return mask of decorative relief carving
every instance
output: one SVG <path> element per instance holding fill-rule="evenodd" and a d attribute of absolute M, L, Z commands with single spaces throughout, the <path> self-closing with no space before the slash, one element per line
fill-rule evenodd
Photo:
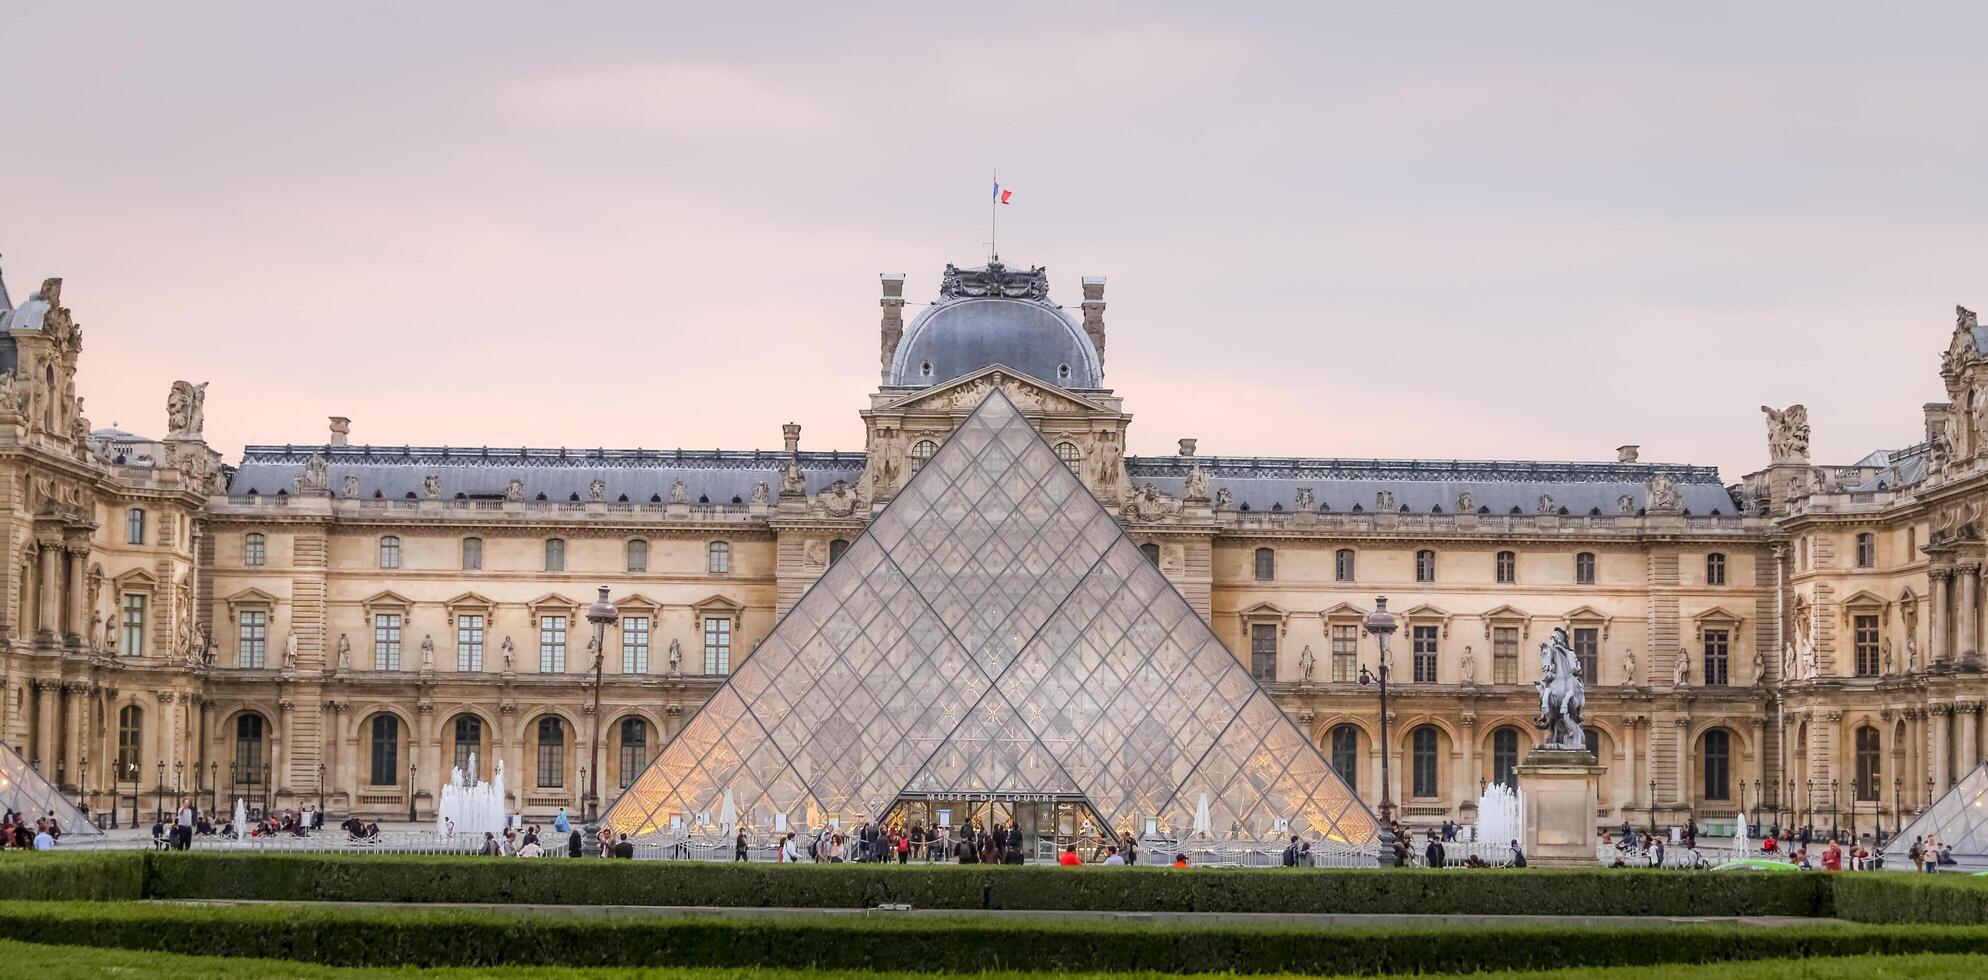
<path fill-rule="evenodd" d="M 1766 416 L 1770 460 L 1775 463 L 1807 463 L 1809 454 L 1810 428 L 1805 405 L 1795 404 L 1781 411 L 1764 405 L 1760 409 Z"/>
<path fill-rule="evenodd" d="M 207 381 L 196 384 L 182 380 L 173 382 L 168 398 L 168 439 L 203 439 L 204 413 L 204 398 Z"/>
<path fill-rule="evenodd" d="M 1179 512 L 1181 502 L 1161 492 L 1149 482 L 1135 491 L 1129 492 L 1121 506 L 1121 512 L 1135 522 L 1152 523 L 1166 520 Z"/>
<path fill-rule="evenodd" d="M 939 293 L 942 298 L 968 298 L 994 296 L 1015 299 L 1045 300 L 1048 296 L 1046 267 L 1036 266 L 1026 270 L 1010 269 L 998 260 L 992 260 L 984 268 L 963 270 L 948 262 L 942 276 Z"/>
<path fill-rule="evenodd" d="M 437 474 L 427 474 L 423 480 L 423 488 L 425 499 L 436 500 L 441 499 L 442 491 L 441 477 Z"/>
<path fill-rule="evenodd" d="M 1658 473 L 1650 477 L 1646 485 L 1646 512 L 1653 514 L 1671 514 L 1681 511 L 1681 499 L 1674 480 L 1666 474 Z"/>

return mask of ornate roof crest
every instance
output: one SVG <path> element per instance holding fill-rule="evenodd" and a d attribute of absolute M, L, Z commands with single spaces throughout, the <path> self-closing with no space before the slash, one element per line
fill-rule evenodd
<path fill-rule="evenodd" d="M 997 259 L 991 261 L 983 268 L 961 269 L 950 263 L 946 266 L 940 286 L 940 298 L 1001 297 L 1019 299 L 1047 300 L 1048 294 L 1046 267 L 1036 266 L 1026 271 L 1011 270 Z"/>

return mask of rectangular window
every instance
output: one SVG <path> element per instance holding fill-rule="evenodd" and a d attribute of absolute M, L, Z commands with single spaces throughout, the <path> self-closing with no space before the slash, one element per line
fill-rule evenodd
<path fill-rule="evenodd" d="M 1501 584 L 1510 584 L 1516 581 L 1516 556 L 1514 552 L 1508 551 L 1501 551 L 1495 555 L 1495 573 L 1496 581 Z"/>
<path fill-rule="evenodd" d="M 122 602 L 122 640 L 121 653 L 125 656 L 134 657 L 143 655 L 147 598 L 144 594 L 131 593 L 124 595 Z"/>
<path fill-rule="evenodd" d="M 243 565 L 251 567 L 260 567 L 266 564 L 266 537 L 260 533 L 251 532 L 245 536 L 243 548 Z"/>
<path fill-rule="evenodd" d="M 1582 679 L 1585 685 L 1599 684 L 1598 673 L 1599 651 L 1598 628 L 1574 628 L 1572 632 L 1572 646 L 1579 660 Z"/>
<path fill-rule="evenodd" d="M 259 669 L 265 667 L 266 660 L 267 612 L 258 610 L 246 610 L 239 614 L 237 667 L 247 669 Z"/>
<path fill-rule="evenodd" d="M 1417 729 L 1411 737 L 1412 769 L 1412 796 L 1419 798 L 1434 798 L 1438 792 L 1438 753 L 1436 732 L 1434 728 L 1426 725 Z"/>
<path fill-rule="evenodd" d="M 1727 686 L 1729 682 L 1729 634 L 1724 630 L 1705 630 L 1704 635 L 1704 683 L 1708 686 Z"/>
<path fill-rule="evenodd" d="M 1496 627 L 1493 631 L 1493 684 L 1518 684 L 1518 661 L 1519 629 L 1515 627 Z"/>
<path fill-rule="evenodd" d="M 1435 626 L 1414 626 L 1411 631 L 1412 653 L 1412 678 L 1415 683 L 1438 683 L 1438 638 L 1439 628 Z"/>
<path fill-rule="evenodd" d="M 463 539 L 462 544 L 462 559 L 461 564 L 463 570 L 481 570 L 483 566 L 483 541 L 479 538 L 472 537 Z"/>
<path fill-rule="evenodd" d="M 1359 627 L 1354 625 L 1332 625 L 1331 630 L 1330 663 L 1330 677 L 1334 683 L 1352 683 L 1358 679 L 1358 659 L 1357 644 Z"/>
<path fill-rule="evenodd" d="M 374 615 L 374 670 L 395 671 L 400 669 L 402 615 L 394 613 L 380 613 Z"/>
<path fill-rule="evenodd" d="M 565 542 L 561 539 L 547 539 L 544 544 L 544 570 L 550 572 L 565 571 Z"/>
<path fill-rule="evenodd" d="M 564 673 L 566 669 L 566 642 L 567 618 L 563 616 L 540 616 L 539 672 L 544 673 Z"/>
<path fill-rule="evenodd" d="M 732 635 L 732 622 L 729 618 L 709 617 L 704 620 L 705 673 L 716 675 L 728 674 L 730 670 Z"/>
<path fill-rule="evenodd" d="M 627 617 L 622 620 L 622 673 L 639 674 L 647 673 L 649 668 L 650 636 L 650 620 L 645 617 Z"/>
<path fill-rule="evenodd" d="M 1596 584 L 1596 559 L 1593 553 L 1583 552 L 1576 555 L 1576 583 L 1586 585 Z"/>
<path fill-rule="evenodd" d="M 145 533 L 146 515 L 144 510 L 139 508 L 130 508 L 127 515 L 127 544 L 140 545 L 144 543 Z"/>
<path fill-rule="evenodd" d="M 1436 554 L 1431 550 L 1422 550 L 1417 552 L 1415 568 L 1416 581 L 1425 583 L 1435 581 L 1436 575 Z"/>
<path fill-rule="evenodd" d="M 1880 672 L 1880 662 L 1878 617 L 1874 615 L 1856 615 L 1853 621 L 1853 635 L 1854 657 L 1857 676 L 1877 676 Z"/>
<path fill-rule="evenodd" d="M 482 615 L 457 615 L 457 642 L 458 670 L 464 672 L 479 672 L 483 671 L 485 632 L 485 621 Z"/>

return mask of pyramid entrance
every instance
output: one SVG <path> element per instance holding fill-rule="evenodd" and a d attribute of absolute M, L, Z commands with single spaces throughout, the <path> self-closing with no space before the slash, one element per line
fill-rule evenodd
<path fill-rule="evenodd" d="M 630 835 L 817 828 L 878 820 L 915 802 L 1042 802 L 1080 805 L 1106 829 L 1264 839 L 1290 832 L 1358 845 L 1375 841 L 1376 821 L 1320 754 L 997 386 L 609 809 L 603 821 Z"/>

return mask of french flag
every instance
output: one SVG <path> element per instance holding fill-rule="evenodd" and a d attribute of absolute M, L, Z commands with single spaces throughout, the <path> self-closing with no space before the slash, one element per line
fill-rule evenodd
<path fill-rule="evenodd" d="M 1003 205 L 1011 204 L 1012 190 L 1004 189 L 997 181 L 993 185 L 993 202 Z"/>

